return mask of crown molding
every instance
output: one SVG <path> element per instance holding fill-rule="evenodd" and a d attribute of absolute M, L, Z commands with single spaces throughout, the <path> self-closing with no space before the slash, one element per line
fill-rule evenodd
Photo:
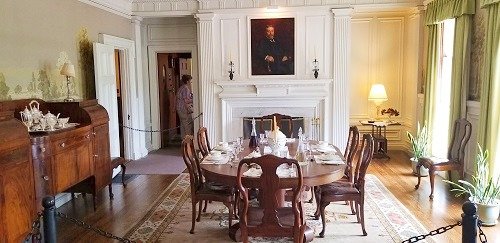
<path fill-rule="evenodd" d="M 191 15 L 202 12 L 210 12 L 219 13 L 219 11 L 236 10 L 262 9 L 271 6 L 278 6 L 280 12 L 287 9 L 302 8 L 326 7 L 328 8 L 351 7 L 355 9 L 363 9 L 367 8 L 374 9 L 384 9 L 403 8 L 407 9 L 411 7 L 415 7 L 422 4 L 424 0 L 285 0 L 204 0 L 131 0 L 131 10 L 134 15 L 145 16 L 160 16 L 183 15 Z"/>
<path fill-rule="evenodd" d="M 132 13 L 132 0 L 78 0 L 81 2 L 98 8 L 112 13 L 126 18 L 131 19 Z"/>

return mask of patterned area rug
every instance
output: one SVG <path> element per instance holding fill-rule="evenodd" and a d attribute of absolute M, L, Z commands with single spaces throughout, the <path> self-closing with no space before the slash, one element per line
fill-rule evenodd
<path fill-rule="evenodd" d="M 195 234 L 190 234 L 191 222 L 191 209 L 189 179 L 189 174 L 183 173 L 165 190 L 146 215 L 127 233 L 126 237 L 139 242 L 232 242 L 228 235 L 227 209 L 220 203 L 214 202 L 209 205 L 206 213 L 202 213 L 201 222 L 196 222 Z M 428 232 L 415 218 L 385 187 L 374 175 L 367 175 L 366 180 L 365 223 L 368 236 L 362 236 L 361 224 L 357 223 L 356 216 L 351 214 L 349 206 L 342 203 L 332 203 L 327 208 L 327 224 L 325 238 L 315 238 L 313 242 L 370 242 L 376 243 L 387 242 L 400 242 L 412 236 L 418 235 Z M 310 217 L 315 209 L 315 204 L 305 203 L 306 214 L 308 218 L 307 223 L 315 232 L 316 237 L 321 230 L 321 220 L 315 220 Z M 287 239 L 261 239 L 253 238 L 251 242 L 287 242 Z M 435 242 L 431 239 L 426 242 Z"/>

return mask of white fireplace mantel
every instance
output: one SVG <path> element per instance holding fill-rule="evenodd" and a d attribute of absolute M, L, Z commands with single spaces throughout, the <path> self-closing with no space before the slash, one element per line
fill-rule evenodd
<path fill-rule="evenodd" d="M 331 79 L 317 79 L 313 80 L 270 80 L 232 81 L 227 81 L 215 82 L 221 89 L 218 95 L 220 99 L 231 98 L 268 97 L 325 97 L 329 95 Z"/>
<path fill-rule="evenodd" d="M 305 131 L 311 138 L 318 139 L 324 139 L 328 137 L 328 132 L 331 128 L 329 118 L 331 117 L 328 107 L 330 107 L 331 87 L 332 79 L 321 79 L 319 80 L 271 80 L 227 81 L 215 82 L 221 109 L 222 140 L 227 141 L 231 140 L 243 134 L 242 123 L 244 117 L 255 117 L 268 115 L 276 113 L 305 118 Z M 320 125 L 316 125 L 317 121 L 320 121 Z"/>

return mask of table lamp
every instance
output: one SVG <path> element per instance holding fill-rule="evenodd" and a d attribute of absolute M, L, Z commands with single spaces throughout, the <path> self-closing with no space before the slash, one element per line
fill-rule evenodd
<path fill-rule="evenodd" d="M 70 92 L 69 87 L 70 77 L 75 77 L 75 72 L 74 65 L 69 63 L 64 63 L 63 67 L 61 69 L 60 74 L 66 76 L 67 92 L 67 96 L 65 100 L 64 98 L 64 101 L 69 102 L 74 101 L 74 99 L 70 97 Z"/>
<path fill-rule="evenodd" d="M 378 121 L 380 110 L 380 106 L 383 102 L 388 100 L 387 94 L 385 88 L 383 84 L 373 84 L 370 91 L 368 99 L 369 100 L 374 102 L 376 106 L 376 118 Z"/>

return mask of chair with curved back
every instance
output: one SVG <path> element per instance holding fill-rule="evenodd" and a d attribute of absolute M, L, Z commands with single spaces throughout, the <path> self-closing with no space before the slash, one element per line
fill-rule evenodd
<path fill-rule="evenodd" d="M 421 165 L 429 169 L 429 175 L 431 188 L 431 192 L 429 198 L 433 199 L 434 188 L 435 172 L 438 171 L 448 171 L 449 179 L 451 181 L 451 171 L 453 170 L 458 171 L 462 180 L 464 177 L 464 166 L 465 148 L 470 138 L 471 134 L 471 123 L 464 118 L 460 118 L 455 121 L 452 139 L 448 152 L 447 159 L 427 158 L 419 158 L 416 168 L 418 178 L 418 182 L 414 189 L 419 189 L 421 178 L 420 171 Z"/>
<path fill-rule="evenodd" d="M 206 127 L 202 127 L 198 130 L 197 135 L 197 140 L 198 146 L 203 157 L 207 156 L 210 153 L 211 149 L 210 142 L 209 142 L 207 129 Z"/>
<path fill-rule="evenodd" d="M 364 134 L 363 137 L 359 158 L 355 168 L 352 181 L 354 183 L 342 182 L 336 182 L 320 186 L 320 192 L 321 194 L 319 202 L 320 213 L 322 221 L 323 227 L 319 237 L 324 237 L 326 224 L 325 213 L 325 209 L 331 202 L 342 201 L 353 201 L 356 206 L 356 214 L 358 222 L 360 222 L 362 227 L 363 235 L 367 235 L 364 222 L 364 207 L 365 185 L 365 177 L 367 169 L 373 157 L 374 144 L 373 137 L 369 134 Z"/>
<path fill-rule="evenodd" d="M 344 154 L 344 158 L 346 159 L 346 167 L 343 178 L 340 180 L 352 183 L 354 182 L 353 179 L 352 171 L 354 158 L 357 152 L 359 141 L 359 129 L 355 126 L 350 126 L 348 138 L 347 143 Z M 314 195 L 317 202 L 319 202 L 321 197 L 321 187 L 314 187 Z M 319 203 L 317 203 L 317 207 L 315 214 L 315 219 L 319 218 Z M 352 213 L 355 214 L 355 211 L 352 203 L 348 202 L 351 208 Z"/>
<path fill-rule="evenodd" d="M 216 190 L 207 183 L 205 183 L 200 165 L 200 162 L 196 154 L 192 135 L 186 135 L 182 142 L 183 158 L 190 175 L 191 196 L 192 206 L 192 227 L 189 233 L 194 234 L 195 220 L 200 222 L 201 210 L 203 201 L 215 201 L 222 202 L 229 210 L 229 227 L 232 223 L 233 211 L 233 206 L 235 203 L 234 189 L 230 187 L 221 187 Z M 196 204 L 199 203 L 198 216 L 196 219 Z"/>
<path fill-rule="evenodd" d="M 273 155 L 265 155 L 258 158 L 244 159 L 240 161 L 237 174 L 237 185 L 240 193 L 239 202 L 241 240 L 248 243 L 248 236 L 289 237 L 293 237 L 295 243 L 312 240 L 312 232 L 305 237 L 306 227 L 304 216 L 303 204 L 301 196 L 303 188 L 303 180 L 301 168 L 296 160 L 277 157 Z M 257 184 L 250 185 L 243 180 L 244 167 L 249 168 L 255 164 L 261 166 L 262 172 Z M 277 198 L 280 190 L 292 188 L 293 192 L 292 207 L 278 207 Z M 283 178 L 279 178 L 276 172 L 278 167 L 283 164 L 296 167 L 297 177 Z M 250 206 L 248 194 L 248 189 L 257 186 L 259 189 L 259 206 L 255 207 Z"/>

